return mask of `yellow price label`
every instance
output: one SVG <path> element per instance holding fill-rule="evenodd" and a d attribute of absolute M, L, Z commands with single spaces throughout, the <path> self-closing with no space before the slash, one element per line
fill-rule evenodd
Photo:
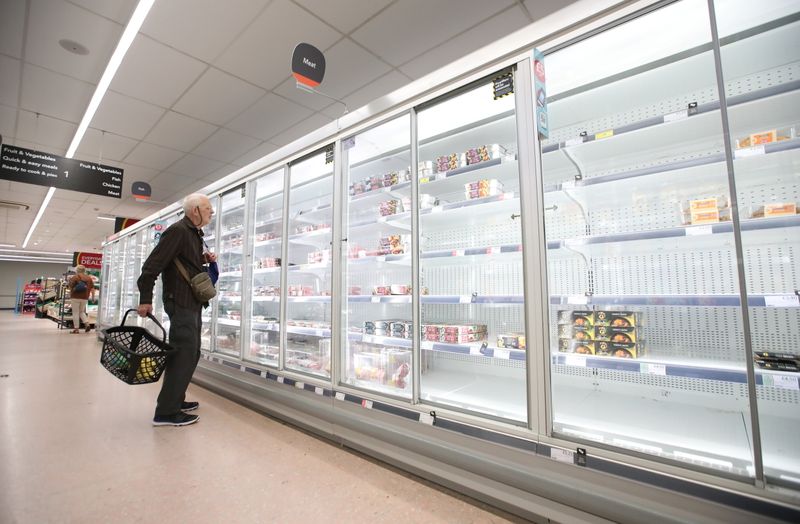
<path fill-rule="evenodd" d="M 429 178 L 427 177 L 423 177 L 425 178 L 421 178 L 419 181 L 420 184 L 424 183 L 428 183 L 429 182 Z"/>
<path fill-rule="evenodd" d="M 595 139 L 598 140 L 606 138 L 611 137 L 615 134 L 614 133 L 613 129 L 610 129 L 605 131 L 595 134 Z"/>

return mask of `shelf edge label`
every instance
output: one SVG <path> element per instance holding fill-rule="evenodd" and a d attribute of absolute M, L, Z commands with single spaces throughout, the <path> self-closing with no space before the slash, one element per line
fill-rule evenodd
<path fill-rule="evenodd" d="M 551 448 L 550 453 L 550 457 L 555 460 L 561 462 L 572 464 L 574 463 L 574 454 L 572 451 L 556 448 Z"/>

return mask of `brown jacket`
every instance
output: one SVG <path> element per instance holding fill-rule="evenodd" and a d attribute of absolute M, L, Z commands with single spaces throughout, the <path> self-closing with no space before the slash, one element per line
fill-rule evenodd
<path fill-rule="evenodd" d="M 68 284 L 70 291 L 70 298 L 81 299 L 88 299 L 94 289 L 93 279 L 88 274 L 77 274 L 70 277 Z M 73 291 L 75 287 L 80 280 L 82 280 L 86 283 L 87 289 L 82 292 Z"/>

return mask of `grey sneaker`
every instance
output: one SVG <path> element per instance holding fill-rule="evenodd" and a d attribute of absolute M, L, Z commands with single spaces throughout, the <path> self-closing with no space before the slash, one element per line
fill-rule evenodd
<path fill-rule="evenodd" d="M 199 416 L 195 415 L 191 415 L 181 412 L 171 415 L 156 415 L 152 421 L 153 426 L 184 426 L 196 423 L 199 419 Z"/>

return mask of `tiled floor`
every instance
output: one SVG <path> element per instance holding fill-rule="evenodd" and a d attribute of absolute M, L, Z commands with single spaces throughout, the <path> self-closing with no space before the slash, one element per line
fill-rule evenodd
<path fill-rule="evenodd" d="M 478 523 L 524 522 L 519 519 L 265 417 L 192 384 L 188 398 L 201 402 L 199 423 L 186 427 L 152 427 L 150 423 L 159 385 L 127 386 L 107 373 L 98 363 L 100 346 L 94 333 L 74 335 L 51 322 L 4 311 L 0 313 L 0 523 L 125 523 L 129 522 L 244 523 Z"/>

